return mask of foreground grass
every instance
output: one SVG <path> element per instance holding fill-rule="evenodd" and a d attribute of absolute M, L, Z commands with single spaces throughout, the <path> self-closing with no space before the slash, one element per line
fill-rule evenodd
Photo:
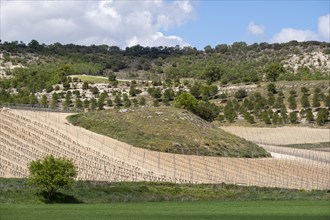
<path fill-rule="evenodd" d="M 228 202 L 210 201 L 202 202 L 164 202 L 142 203 L 96 204 L 98 205 L 0 205 L 0 216 L 1 220 L 20 220 L 57 219 L 61 220 L 70 219 L 135 219 L 213 219 L 217 219 L 248 220 L 267 219 L 310 220 L 329 220 L 329 201 L 234 201 Z"/>
<path fill-rule="evenodd" d="M 213 156 L 246 157 L 262 157 L 271 156 L 264 149 L 253 143 L 228 133 L 221 129 L 214 126 L 195 115 L 187 111 L 171 107 L 163 107 L 154 108 L 143 108 L 134 110 L 124 113 L 120 113 L 116 110 L 110 110 L 85 113 L 71 116 L 67 119 L 74 125 L 81 126 L 94 132 L 114 138 L 140 148 L 147 148 L 153 150 L 165 152 Z"/>
<path fill-rule="evenodd" d="M 274 200 L 298 200 L 325 201 L 330 199 L 330 192 L 318 190 L 309 191 L 289 189 L 283 189 L 260 187 L 252 187 L 221 184 L 179 184 L 155 182 L 118 182 L 114 183 L 102 182 L 76 181 L 71 190 L 61 190 L 54 201 L 54 203 L 75 203 L 94 204 L 126 202 L 148 202 L 171 201 L 229 201 Z M 41 204 L 45 202 L 36 189 L 28 185 L 26 179 L 10 179 L 0 178 L 0 206 L 3 204 Z"/>

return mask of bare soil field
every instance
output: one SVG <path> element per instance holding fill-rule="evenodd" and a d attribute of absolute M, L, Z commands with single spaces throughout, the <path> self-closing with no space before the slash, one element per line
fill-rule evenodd
<path fill-rule="evenodd" d="M 233 134 L 258 144 L 275 145 L 279 145 L 300 144 L 309 143 L 330 142 L 330 129 L 326 129 L 305 127 L 288 127 L 266 128 L 249 127 L 237 126 L 223 126 L 222 129 Z"/>
<path fill-rule="evenodd" d="M 0 177 L 28 177 L 27 165 L 32 160 L 38 159 L 50 154 L 72 159 L 78 168 L 78 179 L 108 181 L 164 181 L 180 183 L 226 183 L 287 188 L 318 189 L 330 189 L 330 171 L 329 162 L 318 160 L 318 154 L 307 158 L 297 157 L 293 159 L 284 157 L 262 158 L 251 159 L 247 158 L 238 158 L 193 156 L 156 152 L 138 148 L 69 124 L 65 118 L 68 114 L 19 110 L 1 110 L 0 115 Z M 321 137 L 318 142 L 326 140 L 322 131 Z M 297 143 L 292 140 L 287 140 L 291 143 Z"/>

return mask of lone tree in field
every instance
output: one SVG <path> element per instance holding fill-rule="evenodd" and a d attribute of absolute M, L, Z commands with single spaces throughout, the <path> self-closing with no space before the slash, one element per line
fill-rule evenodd
<path fill-rule="evenodd" d="M 75 166 L 73 162 L 65 158 L 55 158 L 52 154 L 42 159 L 30 162 L 29 169 L 30 175 L 28 179 L 30 184 L 34 185 L 40 188 L 44 194 L 46 199 L 50 201 L 59 189 L 66 187 L 71 187 L 74 179 L 77 175 L 77 171 Z"/>

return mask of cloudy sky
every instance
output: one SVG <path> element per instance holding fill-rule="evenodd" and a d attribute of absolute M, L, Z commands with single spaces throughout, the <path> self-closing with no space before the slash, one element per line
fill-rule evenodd
<path fill-rule="evenodd" d="M 177 45 L 183 46 L 188 45 L 202 49 L 207 45 L 215 46 L 223 43 L 230 44 L 237 41 L 244 41 L 250 44 L 256 42 L 286 42 L 292 40 L 304 41 L 309 40 L 330 41 L 330 3 L 326 0 L 257 1 L 253 1 L 195 0 L 191 1 L 187 0 L 149 0 L 141 1 L 135 0 L 127 1 L 121 0 L 97 1 L 59 0 L 55 1 L 35 0 L 0 0 L 1 11 L 0 16 L 0 37 L 2 41 L 11 41 L 15 40 L 27 43 L 34 39 L 47 44 L 58 42 L 65 44 L 69 43 L 89 45 L 94 44 L 98 45 L 103 44 L 116 45 L 122 48 L 139 44 L 144 46 Z"/>

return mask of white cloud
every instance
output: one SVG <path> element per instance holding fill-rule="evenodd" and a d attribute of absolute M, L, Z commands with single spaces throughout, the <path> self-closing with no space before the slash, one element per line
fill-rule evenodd
<path fill-rule="evenodd" d="M 34 39 L 47 44 L 58 42 L 62 43 L 93 44 L 97 45 L 101 44 L 116 45 L 122 47 L 138 44 L 146 46 L 171 45 L 188 45 L 182 38 L 175 36 L 165 36 L 162 31 L 175 27 L 180 26 L 194 17 L 194 9 L 192 4 L 189 0 L 181 1 L 175 1 L 156 0 L 152 1 L 44 1 L 3 1 L 0 16 L 1 22 L 1 37 L 3 41 L 21 40 L 27 43 Z"/>
<path fill-rule="evenodd" d="M 320 17 L 318 21 L 318 30 L 320 38 L 326 41 L 330 41 L 330 14 L 326 14 L 328 15 L 322 16 Z"/>
<path fill-rule="evenodd" d="M 264 27 L 260 25 L 255 24 L 254 21 L 251 21 L 249 24 L 247 29 L 249 30 L 247 31 L 253 35 L 264 35 Z"/>
<path fill-rule="evenodd" d="M 303 30 L 291 28 L 285 28 L 283 29 L 272 37 L 271 42 L 279 42 L 277 43 L 288 42 L 293 40 L 302 41 L 309 41 L 314 40 L 330 42 L 330 14 L 327 14 L 327 15 L 319 17 L 318 22 L 318 33 L 316 33 L 310 30 Z"/>
<path fill-rule="evenodd" d="M 288 42 L 292 40 L 300 41 L 304 41 L 315 40 L 318 38 L 317 34 L 316 34 L 309 30 L 301 30 L 290 28 L 284 28 L 278 33 L 273 36 L 272 41 L 272 42 L 276 42 L 280 43 L 284 42 Z"/>

